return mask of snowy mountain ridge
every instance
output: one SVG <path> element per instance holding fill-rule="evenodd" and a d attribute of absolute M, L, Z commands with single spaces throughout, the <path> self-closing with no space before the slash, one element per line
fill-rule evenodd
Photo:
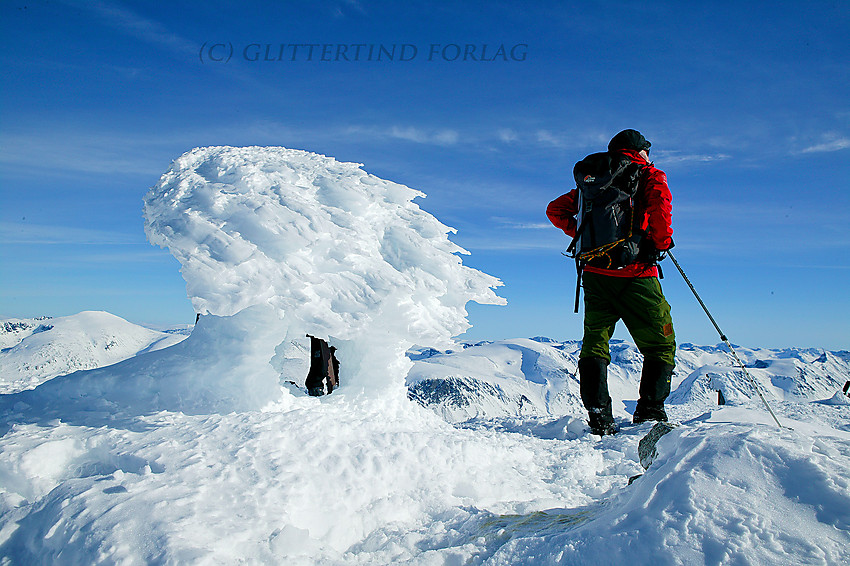
<path fill-rule="evenodd" d="M 0 322 L 0 394 L 33 388 L 47 380 L 76 371 L 107 366 L 144 352 L 155 351 L 175 344 L 184 339 L 186 335 L 154 331 L 129 322 L 112 314 L 101 311 L 85 311 L 75 315 L 55 318 L 44 317 L 29 319 L 7 319 Z"/>
<path fill-rule="evenodd" d="M 556 417 L 583 414 L 576 370 L 581 341 L 562 342 L 544 337 L 489 342 L 459 343 L 455 349 L 439 350 L 432 347 L 419 347 L 407 351 L 413 366 L 407 377 L 408 397 L 437 412 L 448 421 L 456 423 L 478 418 L 523 417 Z M 8 319 L 0 321 L 0 337 L 6 345 L 0 353 L 0 393 L 31 389 L 59 375 L 111 365 L 143 353 L 162 350 L 187 338 L 182 334 L 153 331 L 104 312 L 85 312 L 66 317 L 29 319 Z M 735 348 L 769 400 L 822 401 L 831 398 L 850 378 L 850 352 L 792 348 L 778 349 L 742 348 Z M 705 409 L 716 408 L 719 390 L 730 405 L 758 401 L 751 383 L 745 378 L 724 345 L 710 346 L 683 344 L 679 347 L 672 394 L 668 401 L 674 411 L 685 404 Z M 616 339 L 611 344 L 612 362 L 609 368 L 609 381 L 616 416 L 626 419 L 632 410 L 639 382 L 641 357 L 633 344 Z M 302 384 L 308 368 L 306 344 L 292 341 L 289 365 L 296 373 L 281 374 L 281 380 Z"/>
<path fill-rule="evenodd" d="M 577 370 L 581 341 L 560 342 L 547 338 L 533 338 L 459 345 L 457 350 L 439 351 L 433 348 L 418 348 L 407 353 L 414 363 L 407 380 L 410 398 L 435 410 L 452 423 L 477 418 L 578 415 L 583 413 L 578 385 Z M 780 349 L 735 348 L 748 368 L 749 373 L 770 401 L 824 401 L 834 396 L 850 378 L 850 352 L 792 348 Z M 695 411 L 717 408 L 719 390 L 728 404 L 759 402 L 755 390 L 725 346 L 699 346 L 684 343 L 677 352 L 677 363 L 668 404 L 680 417 L 693 417 Z M 615 416 L 627 419 L 633 411 L 640 379 L 642 357 L 633 344 L 615 339 L 611 345 L 612 362 L 609 367 L 609 387 L 614 403 Z"/>

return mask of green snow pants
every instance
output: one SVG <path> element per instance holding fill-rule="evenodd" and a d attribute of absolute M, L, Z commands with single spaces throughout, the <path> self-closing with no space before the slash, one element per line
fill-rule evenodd
<path fill-rule="evenodd" d="M 637 347 L 646 360 L 655 360 L 675 366 L 675 338 L 669 304 L 664 297 L 658 279 L 654 277 L 626 278 L 608 276 L 585 272 L 582 276 L 584 292 L 584 334 L 580 358 L 599 357 L 610 363 L 609 342 L 618 320 L 622 319 Z"/>

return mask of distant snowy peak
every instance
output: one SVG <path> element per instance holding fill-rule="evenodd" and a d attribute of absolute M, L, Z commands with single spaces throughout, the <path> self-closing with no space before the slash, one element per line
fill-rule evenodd
<path fill-rule="evenodd" d="M 52 329 L 52 325 L 49 323 L 50 317 L 43 317 L 24 319 L 15 318 L 3 320 L 0 324 L 0 350 L 5 350 L 19 344 L 24 338 L 38 332 Z"/>
<path fill-rule="evenodd" d="M 584 414 L 579 395 L 577 367 L 581 343 L 577 341 L 561 342 L 538 336 L 530 340 L 523 339 L 460 345 L 454 350 L 439 351 L 433 348 L 418 348 L 407 353 L 414 365 L 407 379 L 409 397 L 439 413 L 449 421 L 458 422 L 481 418 L 580 415 Z M 819 401 L 827 403 L 843 403 L 842 397 L 835 395 L 850 377 L 850 353 L 807 349 L 751 349 L 738 347 L 738 351 L 747 366 L 747 371 L 768 399 L 780 401 Z M 689 406 L 689 417 L 694 410 L 708 410 L 717 406 L 719 390 L 728 404 L 750 403 L 759 398 L 754 386 L 724 347 L 683 344 L 677 354 L 677 364 L 668 405 Z M 635 345 L 615 339 L 611 345 L 612 362 L 609 366 L 609 387 L 614 403 L 614 414 L 627 419 L 638 396 L 642 358 Z"/>
<path fill-rule="evenodd" d="M 736 347 L 749 375 L 769 398 L 792 401 L 817 401 L 831 397 L 850 377 L 850 353 L 842 351 L 831 352 L 823 350 L 791 348 L 783 349 L 755 349 Z M 727 401 L 732 402 L 756 398 L 757 394 L 751 381 L 725 348 L 700 347 L 687 344 L 680 347 L 677 353 L 677 370 L 688 371 L 688 375 L 670 397 L 671 403 L 687 403 L 693 400 L 717 400 L 719 390 Z"/>
<path fill-rule="evenodd" d="M 410 398 L 434 410 L 452 423 L 477 418 L 544 416 L 577 413 L 581 408 L 574 356 L 561 343 L 524 339 L 505 340 L 505 341 L 464 344 L 457 350 L 440 352 L 432 348 L 423 348 L 411 351 L 407 354 L 414 363 L 407 380 Z"/>
<path fill-rule="evenodd" d="M 140 353 L 170 346 L 182 340 L 185 336 L 154 331 L 132 323 L 109 313 L 100 311 L 85 311 L 75 315 L 55 318 L 11 319 L 0 321 L 0 336 L 2 347 L 0 351 L 0 393 L 8 393 L 32 388 L 51 378 L 84 369 L 90 369 L 111 365 Z"/>

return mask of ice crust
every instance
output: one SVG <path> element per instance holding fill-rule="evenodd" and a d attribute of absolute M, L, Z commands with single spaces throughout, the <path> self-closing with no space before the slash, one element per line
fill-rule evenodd
<path fill-rule="evenodd" d="M 501 284 L 496 278 L 463 265 L 458 254 L 467 253 L 447 237 L 453 231 L 412 201 L 424 193 L 365 173 L 361 164 L 341 162 L 318 154 L 279 147 L 208 147 L 193 149 L 177 159 L 144 198 L 145 231 L 151 243 L 167 248 L 180 261 L 189 297 L 198 313 L 220 317 L 263 318 L 255 322 L 255 336 L 246 339 L 276 343 L 278 353 L 268 356 L 278 376 L 265 372 L 267 379 L 304 379 L 291 373 L 303 367 L 287 351 L 308 333 L 325 338 L 339 349 L 344 385 L 354 391 L 404 396 L 404 379 L 412 363 L 403 354 L 415 343 L 444 345 L 469 327 L 465 303 L 504 304 L 493 289 Z M 226 332 L 226 322 L 217 322 L 218 330 Z M 239 366 L 229 372 L 241 373 Z"/>

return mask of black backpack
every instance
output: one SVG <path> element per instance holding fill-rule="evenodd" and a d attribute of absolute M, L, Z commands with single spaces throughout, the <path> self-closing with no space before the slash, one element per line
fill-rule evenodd
<path fill-rule="evenodd" d="M 645 234 L 640 228 L 640 221 L 635 212 L 635 200 L 641 184 L 642 171 L 646 167 L 633 162 L 626 156 L 619 153 L 603 152 L 589 155 L 575 165 L 574 176 L 580 198 L 578 224 L 576 234 L 567 250 L 567 255 L 576 259 L 578 276 L 576 298 L 576 313 L 578 308 L 581 272 L 584 265 L 609 269 L 616 269 L 633 263 L 639 258 Z"/>

